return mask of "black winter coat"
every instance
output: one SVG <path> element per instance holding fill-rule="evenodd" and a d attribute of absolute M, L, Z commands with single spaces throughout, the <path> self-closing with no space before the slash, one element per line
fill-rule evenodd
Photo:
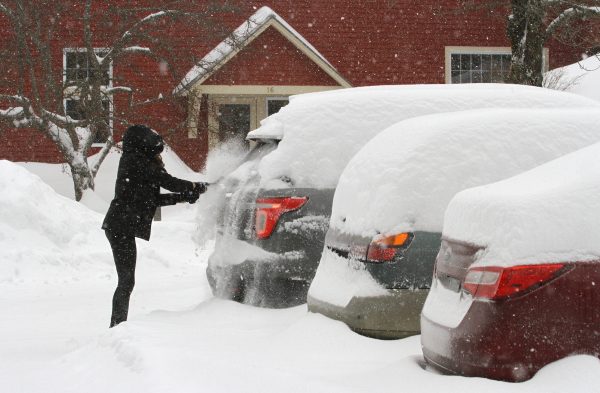
<path fill-rule="evenodd" d="M 172 205 L 185 199 L 179 194 L 160 194 L 161 187 L 174 192 L 191 192 L 194 188 L 194 183 L 176 178 L 168 174 L 161 164 L 155 158 L 163 149 L 162 138 L 158 134 L 146 127 L 135 126 L 128 129 L 123 138 L 123 155 L 120 160 L 115 188 L 115 197 L 111 203 L 101 228 L 116 233 L 131 235 L 149 241 L 152 221 L 158 206 Z"/>

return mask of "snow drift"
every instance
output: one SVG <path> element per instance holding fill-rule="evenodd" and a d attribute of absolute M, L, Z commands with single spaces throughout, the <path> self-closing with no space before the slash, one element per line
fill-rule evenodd
<path fill-rule="evenodd" d="M 86 263 L 92 263 L 95 251 L 91 244 L 98 243 L 103 233 L 100 228 L 102 216 L 91 211 L 86 207 L 58 194 L 38 177 L 20 166 L 11 162 L 2 160 L 0 166 L 0 206 L 0 282 L 16 280 L 24 278 L 44 278 L 52 267 L 60 265 L 76 268 Z M 78 253 L 84 250 L 87 258 Z"/>

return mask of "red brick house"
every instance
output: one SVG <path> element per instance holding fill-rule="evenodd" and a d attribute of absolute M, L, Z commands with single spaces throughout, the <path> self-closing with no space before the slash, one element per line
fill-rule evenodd
<path fill-rule="evenodd" d="M 507 71 L 510 49 L 506 34 L 506 17 L 485 11 L 464 11 L 456 0 L 438 1 L 377 0 L 359 1 L 335 0 L 276 0 L 264 2 L 252 1 L 237 2 L 236 12 L 215 15 L 216 21 L 242 39 L 235 48 L 229 44 L 224 35 L 208 37 L 184 24 L 166 28 L 165 33 L 181 61 L 167 66 L 143 56 L 134 55 L 124 63 L 115 64 L 107 78 L 107 84 L 122 83 L 132 86 L 138 107 L 124 111 L 129 104 L 125 96 L 106 104 L 125 122 L 112 123 L 117 141 L 127 122 L 144 122 L 163 133 L 168 143 L 193 169 L 201 170 L 208 151 L 225 139 L 243 137 L 244 133 L 258 126 L 261 120 L 284 105 L 290 95 L 314 91 L 381 84 L 500 82 Z M 0 131 L 0 160 L 60 162 L 62 157 L 53 143 L 37 132 L 12 128 L 6 125 Z M 85 69 L 76 56 L 81 50 L 81 23 L 77 17 L 81 6 L 73 3 L 72 19 L 66 18 L 53 44 L 54 62 L 63 75 Z M 553 68 L 574 62 L 580 58 L 578 51 L 551 41 L 545 52 L 546 67 Z M 99 25 L 95 46 L 102 52 L 103 41 L 115 36 L 110 25 Z M 96 6 L 100 12 L 109 12 L 108 8 L 120 3 L 122 8 L 151 2 L 122 0 Z M 176 77 L 175 69 L 183 70 L 184 78 Z M 0 15 L 0 32 L 7 26 Z M 7 82 L 0 92 L 10 93 Z M 9 69 L 5 74 L 8 82 L 12 74 Z M 65 102 L 67 110 L 73 103 Z"/>

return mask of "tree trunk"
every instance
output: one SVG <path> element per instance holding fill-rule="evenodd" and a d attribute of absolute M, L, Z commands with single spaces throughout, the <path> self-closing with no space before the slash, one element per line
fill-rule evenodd
<path fill-rule="evenodd" d="M 545 28 L 543 24 L 544 11 L 544 7 L 541 0 L 511 0 L 512 15 L 509 18 L 507 28 L 508 36 L 511 42 L 512 55 L 510 72 L 508 78 L 509 83 L 538 86 L 542 86 L 543 78 L 543 48 L 545 41 Z"/>
<path fill-rule="evenodd" d="M 91 171 L 88 165 L 84 162 L 85 163 L 69 163 L 73 180 L 76 201 L 80 201 L 82 198 L 85 190 L 90 189 L 94 190 L 94 179 Z"/>

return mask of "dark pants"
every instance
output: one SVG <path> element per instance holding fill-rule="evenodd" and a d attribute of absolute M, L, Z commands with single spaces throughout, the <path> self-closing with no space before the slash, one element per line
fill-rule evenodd
<path fill-rule="evenodd" d="M 113 297 L 112 313 L 110 327 L 112 327 L 122 322 L 127 320 L 130 296 L 135 284 L 136 248 L 135 237 L 131 235 L 125 235 L 112 232 L 107 230 L 105 233 L 111 246 L 118 276 L 118 284 Z"/>

